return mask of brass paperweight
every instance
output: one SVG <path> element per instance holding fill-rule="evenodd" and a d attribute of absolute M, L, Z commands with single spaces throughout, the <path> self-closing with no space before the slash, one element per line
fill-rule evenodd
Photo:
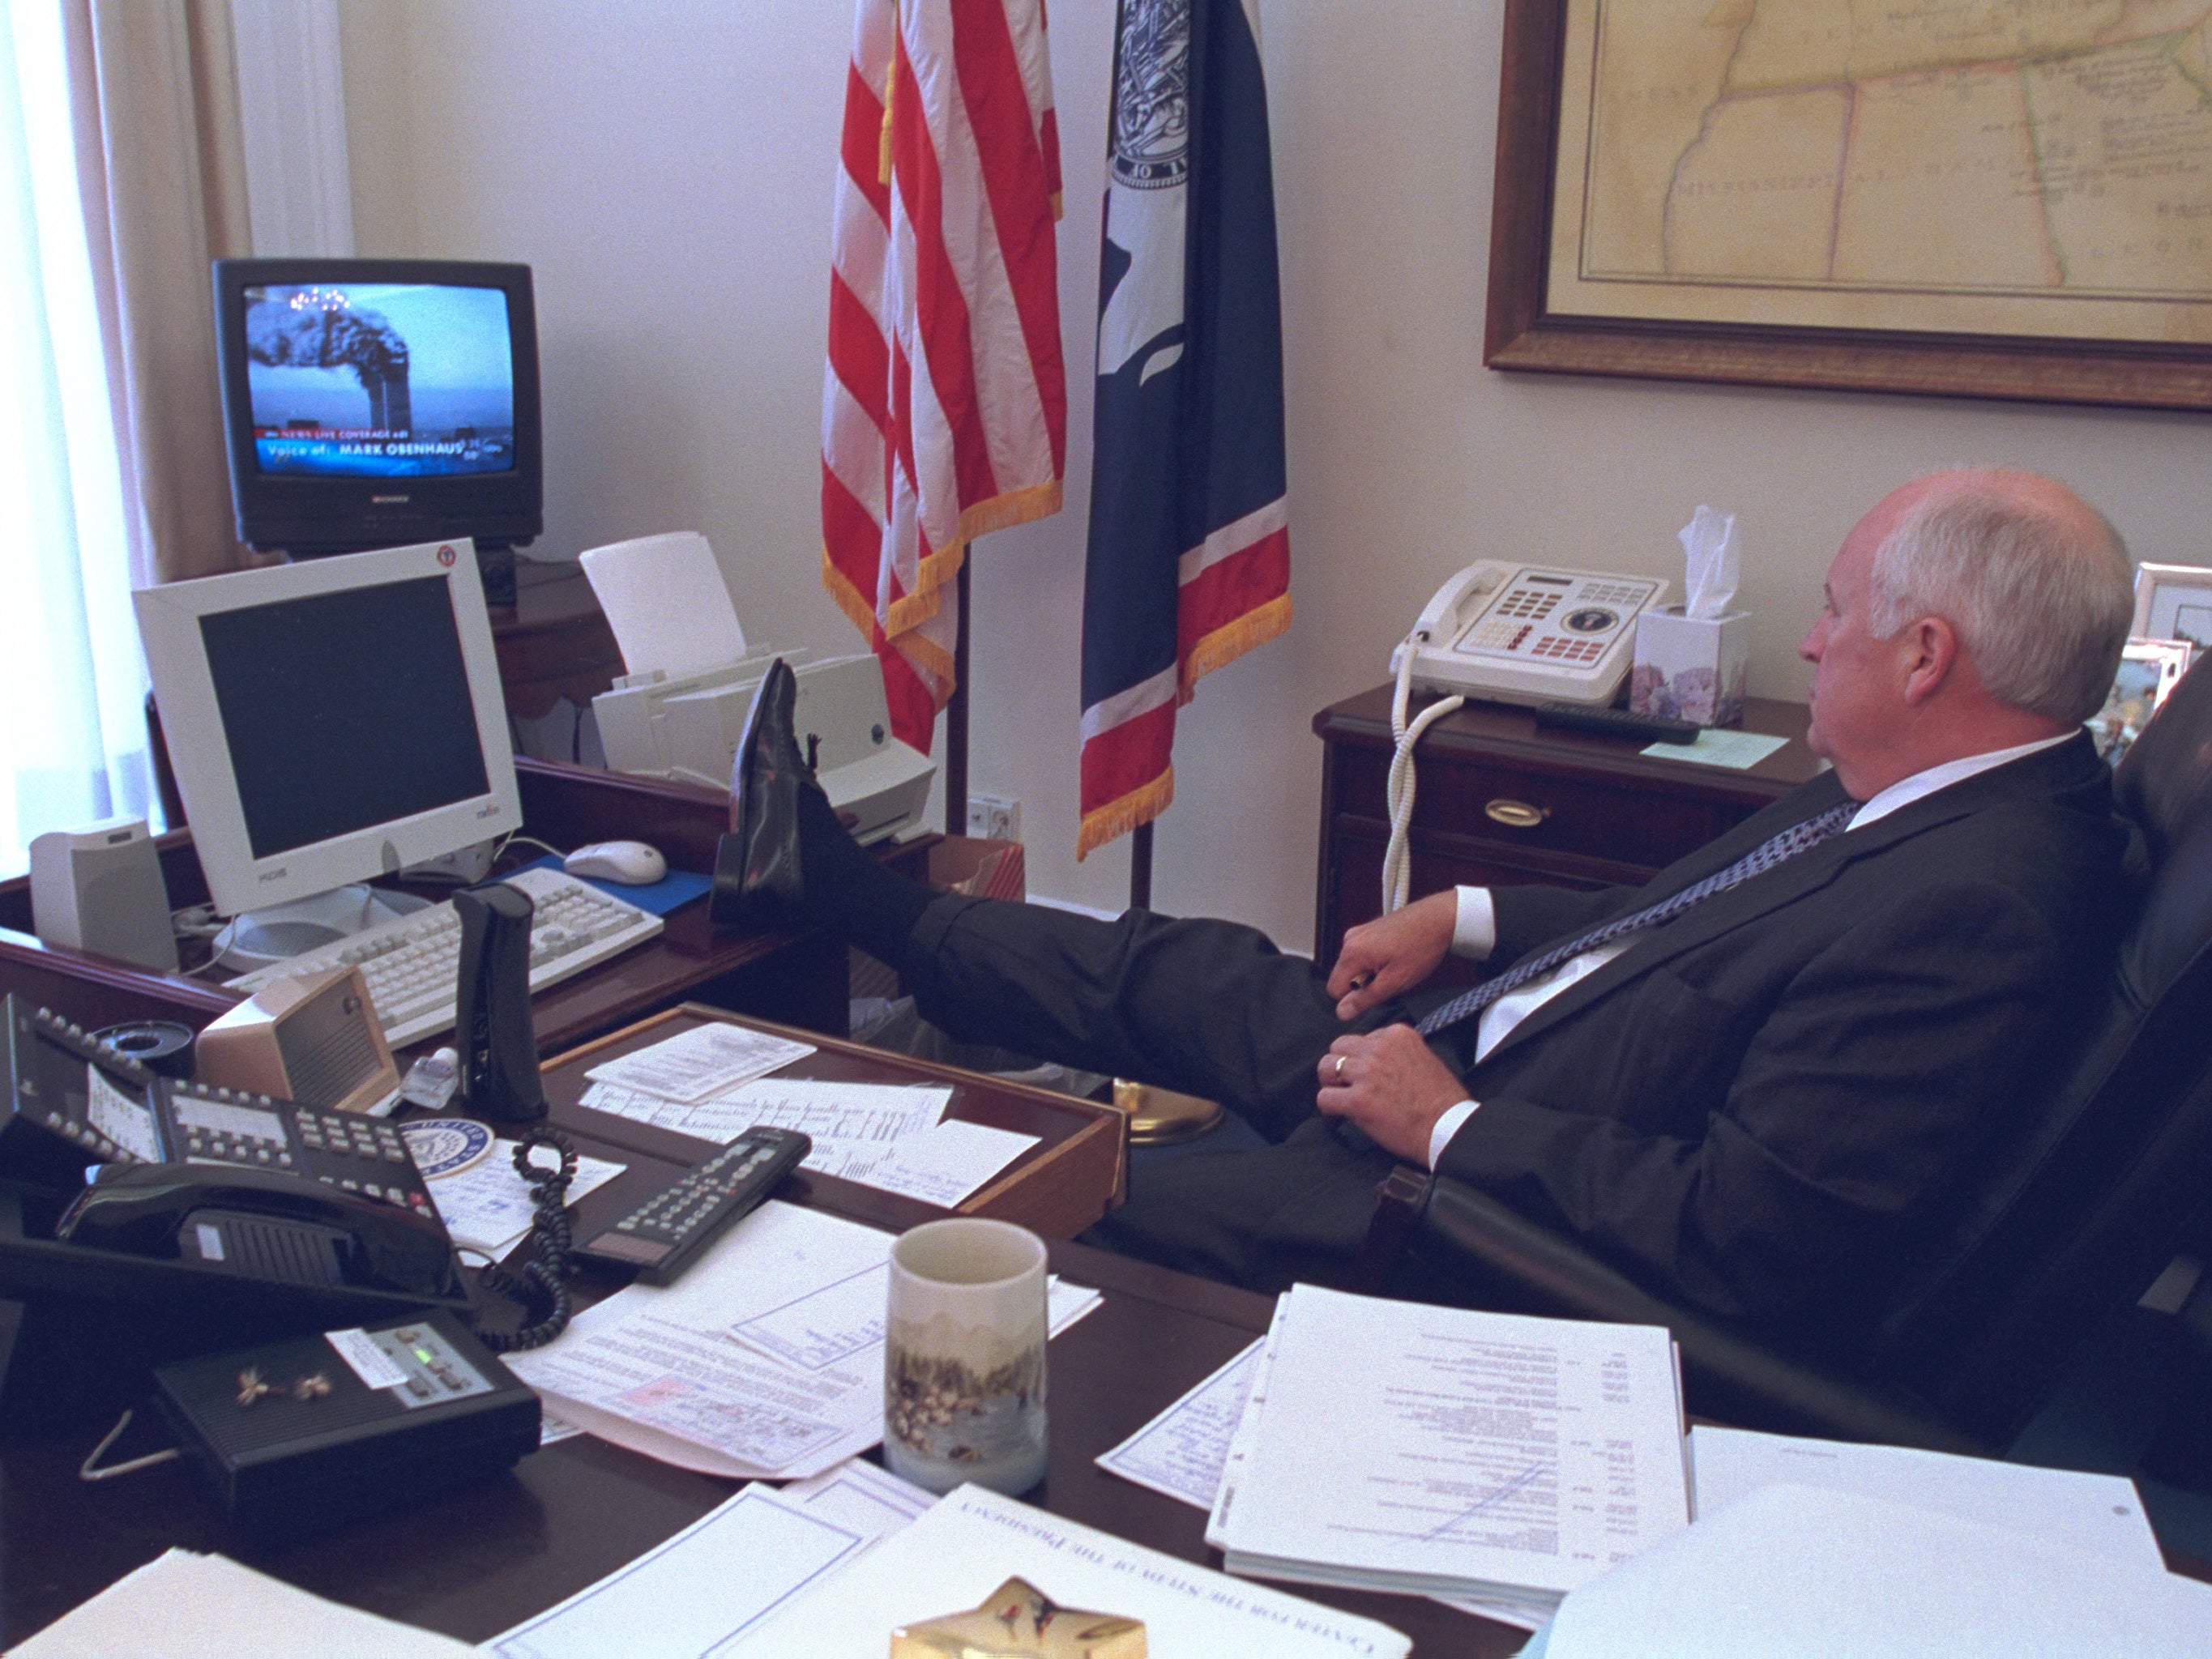
<path fill-rule="evenodd" d="M 1146 1659 L 1146 1627 L 1140 1620 L 1058 1606 L 1024 1579 L 1012 1577 L 976 1607 L 896 1630 L 890 1638 L 890 1659 Z"/>
<path fill-rule="evenodd" d="M 1129 1141 L 1133 1146 L 1166 1145 L 1192 1139 L 1214 1127 L 1224 1118 L 1224 1109 L 1218 1102 L 1118 1078 L 1113 1085 L 1113 1104 L 1127 1116 Z"/>

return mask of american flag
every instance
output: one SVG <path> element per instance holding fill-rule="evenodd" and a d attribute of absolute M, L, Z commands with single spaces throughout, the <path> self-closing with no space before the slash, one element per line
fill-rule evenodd
<path fill-rule="evenodd" d="M 1098 331 L 1096 437 L 1083 633 L 1079 855 L 1155 818 L 1172 800 L 1176 714 L 1202 676 L 1285 630 L 1291 622 L 1279 295 L 1267 118 L 1253 0 L 1121 0 L 1117 39 Z"/>
<path fill-rule="evenodd" d="M 882 659 L 895 734 L 927 753 L 936 714 L 952 694 L 958 624 L 957 575 L 971 538 L 1058 511 L 1066 449 L 1066 390 L 1059 322 L 1055 239 L 1061 185 L 1043 0 L 859 0 L 836 188 L 823 445 L 823 583 Z"/>

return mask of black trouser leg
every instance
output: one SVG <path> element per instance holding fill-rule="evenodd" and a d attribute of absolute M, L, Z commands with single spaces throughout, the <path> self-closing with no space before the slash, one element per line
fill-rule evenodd
<path fill-rule="evenodd" d="M 1352 1028 L 1338 1020 L 1319 971 L 1304 959 L 1285 956 L 1257 930 L 1220 921 L 1171 919 L 1135 910 L 1109 922 L 1046 907 L 950 896 L 933 900 L 914 930 L 904 964 L 923 1015 L 956 1036 L 1218 1100 L 1278 1143 L 1314 1113 L 1317 1063 L 1334 1038 Z"/>
<path fill-rule="evenodd" d="M 1208 1154 L 1196 1151 L 1133 1171 L 1128 1200 L 1082 1235 L 1083 1241 L 1178 1269 L 1273 1293 L 1298 1279 L 1339 1283 L 1364 1241 L 1376 1207 L 1376 1188 L 1399 1160 L 1352 1129 L 1315 1115 L 1278 1146 Z"/>

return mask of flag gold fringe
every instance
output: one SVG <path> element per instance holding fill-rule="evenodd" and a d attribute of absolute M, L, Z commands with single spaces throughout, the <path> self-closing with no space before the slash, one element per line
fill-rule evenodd
<path fill-rule="evenodd" d="M 825 542 L 823 548 L 822 582 L 833 600 L 868 641 L 872 644 L 875 623 L 872 605 L 846 576 L 834 562 Z"/>
<path fill-rule="evenodd" d="M 1079 862 L 1088 853 L 1154 819 L 1172 802 L 1174 789 L 1173 765 L 1137 789 L 1084 816 L 1079 827 L 1077 856 Z"/>
<path fill-rule="evenodd" d="M 885 633 L 896 638 L 936 616 L 941 605 L 939 590 L 957 575 L 969 543 L 976 537 L 1056 514 L 1063 505 L 1061 481 L 1054 479 L 987 499 L 964 510 L 952 541 L 923 558 L 914 590 L 894 603 L 884 622 Z"/>
<path fill-rule="evenodd" d="M 918 672 L 941 683 L 932 689 L 941 708 L 955 688 L 956 664 L 954 654 L 945 651 L 927 635 L 917 633 L 890 636 L 892 643 Z"/>
<path fill-rule="evenodd" d="M 833 562 L 825 544 L 823 553 L 822 578 L 823 586 L 846 616 L 872 644 L 874 636 L 875 619 L 870 604 Z M 939 706 L 949 698 L 955 680 L 955 659 L 924 635 L 886 636 L 919 672 L 943 682 Z"/>
<path fill-rule="evenodd" d="M 1180 679 L 1180 702 L 1190 702 L 1199 678 L 1286 631 L 1292 620 L 1291 599 L 1286 592 L 1197 640 L 1182 666 Z"/>

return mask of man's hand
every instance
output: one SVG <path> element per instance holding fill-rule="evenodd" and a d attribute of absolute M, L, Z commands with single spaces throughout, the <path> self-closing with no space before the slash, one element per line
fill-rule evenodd
<path fill-rule="evenodd" d="M 1452 945 L 1457 918 L 1456 891 L 1446 890 L 1347 931 L 1327 984 L 1328 994 L 1339 1000 L 1336 1011 L 1340 1019 L 1349 1020 L 1425 981 L 1443 960 Z"/>
<path fill-rule="evenodd" d="M 1464 1085 L 1443 1064 L 1412 1026 L 1401 1024 L 1365 1035 L 1340 1036 L 1319 1063 L 1317 1106 L 1323 1114 L 1349 1119 L 1384 1148 L 1425 1169 L 1428 1164 L 1431 1135 L 1442 1115 L 1468 1096 Z"/>

